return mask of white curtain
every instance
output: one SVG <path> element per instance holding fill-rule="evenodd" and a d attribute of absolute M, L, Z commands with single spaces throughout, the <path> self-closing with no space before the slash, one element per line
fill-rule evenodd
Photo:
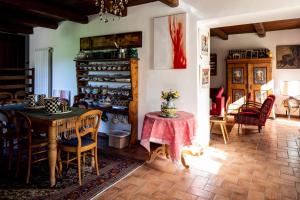
<path fill-rule="evenodd" d="M 52 55 L 53 49 L 51 47 L 47 48 L 35 49 L 34 54 L 34 60 L 35 76 L 35 84 L 34 89 L 35 89 L 34 93 L 37 94 L 45 94 L 49 97 L 51 97 L 52 91 Z"/>

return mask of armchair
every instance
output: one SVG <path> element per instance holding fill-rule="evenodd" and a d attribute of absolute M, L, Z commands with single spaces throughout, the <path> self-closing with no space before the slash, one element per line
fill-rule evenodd
<path fill-rule="evenodd" d="M 210 115 L 222 115 L 224 114 L 225 102 L 225 97 L 223 96 L 224 88 L 222 87 L 218 88 L 211 88 L 210 91 L 210 97 L 212 101 L 211 106 Z"/>
<path fill-rule="evenodd" d="M 252 125 L 258 126 L 258 130 L 260 134 L 262 126 L 265 126 L 265 123 L 269 116 L 271 112 L 273 105 L 275 101 L 275 96 L 270 94 L 260 107 L 255 107 L 253 106 L 251 107 L 246 104 L 243 105 L 239 110 L 238 115 L 237 113 L 235 120 L 237 124 L 238 122 L 238 135 L 241 124 Z"/>

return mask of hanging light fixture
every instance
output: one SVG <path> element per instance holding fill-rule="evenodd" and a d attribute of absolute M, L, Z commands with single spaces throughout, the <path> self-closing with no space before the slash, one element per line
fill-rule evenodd
<path fill-rule="evenodd" d="M 108 17 L 109 15 L 113 15 L 113 21 L 115 16 L 121 17 L 123 14 L 127 4 L 128 4 L 128 0 L 107 0 L 109 1 L 103 0 L 95 0 L 95 4 L 100 10 L 99 12 L 100 20 L 105 22 L 106 24 L 108 21 Z"/>

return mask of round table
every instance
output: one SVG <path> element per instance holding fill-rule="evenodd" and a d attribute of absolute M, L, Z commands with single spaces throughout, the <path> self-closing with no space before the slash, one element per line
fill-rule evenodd
<path fill-rule="evenodd" d="M 160 116 L 161 112 L 151 112 L 146 114 L 144 120 L 142 131 L 141 141 L 141 145 L 144 146 L 150 153 L 150 142 L 162 144 L 162 147 L 157 148 L 151 155 L 149 162 L 151 162 L 159 155 L 163 155 L 168 158 L 170 157 L 173 161 L 177 161 L 181 160 L 183 165 L 187 168 L 189 167 L 185 163 L 185 161 L 181 151 L 184 146 L 192 145 L 192 141 L 196 135 L 196 120 L 193 114 L 186 112 L 182 111 L 178 111 L 176 117 L 172 118 L 168 118 Z"/>

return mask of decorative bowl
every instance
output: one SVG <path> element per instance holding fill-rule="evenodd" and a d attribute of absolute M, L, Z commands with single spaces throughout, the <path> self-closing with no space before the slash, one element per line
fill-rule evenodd
<path fill-rule="evenodd" d="M 161 112 L 163 116 L 168 117 L 175 117 L 176 115 L 177 109 L 175 108 L 161 108 Z"/>

